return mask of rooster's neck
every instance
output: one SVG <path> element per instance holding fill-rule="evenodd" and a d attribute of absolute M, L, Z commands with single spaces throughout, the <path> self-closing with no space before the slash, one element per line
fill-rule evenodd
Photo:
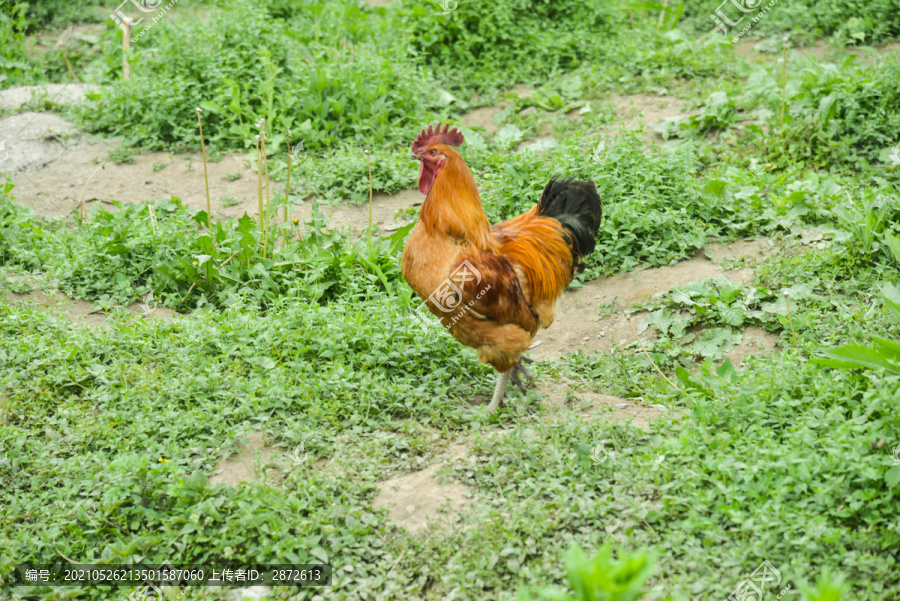
<path fill-rule="evenodd" d="M 483 251 L 493 250 L 497 243 L 492 235 L 491 226 L 483 209 L 478 191 L 471 173 L 464 161 L 455 151 L 450 150 L 447 161 L 436 177 L 434 184 L 423 204 L 420 213 L 420 218 L 429 228 L 438 233 L 464 239 Z"/>

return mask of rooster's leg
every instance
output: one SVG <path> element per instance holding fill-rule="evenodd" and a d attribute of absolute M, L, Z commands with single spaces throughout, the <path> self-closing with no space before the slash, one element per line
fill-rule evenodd
<path fill-rule="evenodd" d="M 503 404 L 503 399 L 507 383 L 515 368 L 511 368 L 510 370 L 498 374 L 498 378 L 492 400 L 487 409 L 488 413 L 491 413 Z"/>

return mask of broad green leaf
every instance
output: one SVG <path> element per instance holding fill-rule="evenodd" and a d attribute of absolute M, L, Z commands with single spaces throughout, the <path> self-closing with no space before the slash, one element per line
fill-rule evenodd
<path fill-rule="evenodd" d="M 888 485 L 889 489 L 895 489 L 900 488 L 900 465 L 895 465 L 889 469 L 884 476 L 886 484 Z"/>
<path fill-rule="evenodd" d="M 900 319 L 900 289 L 889 283 L 885 283 L 881 289 L 883 299 L 886 305 L 894 314 L 899 321 Z M 900 258 L 900 240 L 894 237 L 894 241 L 898 244 L 897 255 Z"/>
<path fill-rule="evenodd" d="M 817 364 L 842 369 L 858 369 L 869 368 L 884 369 L 900 375 L 900 368 L 898 364 L 900 356 L 885 349 L 880 350 L 855 344 L 828 349 L 821 351 L 828 359 L 812 359 Z"/>

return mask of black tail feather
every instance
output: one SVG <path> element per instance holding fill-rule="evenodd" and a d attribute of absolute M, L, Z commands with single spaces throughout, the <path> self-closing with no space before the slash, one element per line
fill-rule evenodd
<path fill-rule="evenodd" d="M 584 258 L 594 250 L 596 243 L 596 236 L 602 219 L 602 202 L 593 181 L 574 181 L 574 177 L 558 180 L 553 177 L 544 189 L 538 204 L 538 215 L 555 218 L 563 225 L 567 239 L 572 248 L 573 266 L 580 272 L 584 270 Z"/>

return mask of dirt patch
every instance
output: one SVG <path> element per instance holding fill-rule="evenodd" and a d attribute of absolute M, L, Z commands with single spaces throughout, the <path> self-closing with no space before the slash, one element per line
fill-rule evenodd
<path fill-rule="evenodd" d="M 754 241 L 740 241 L 727 246 L 716 244 L 707 246 L 714 260 L 701 256 L 665 267 L 639 270 L 592 281 L 581 288 L 566 291 L 559 302 L 555 321 L 548 329 L 540 332 L 535 339 L 538 345 L 529 352 L 533 358 L 543 360 L 555 359 L 575 350 L 605 352 L 632 344 L 637 341 L 624 313 L 624 306 L 647 300 L 674 287 L 720 274 L 744 286 L 752 281 L 753 273 L 751 269 L 725 270 L 713 263 L 727 257 L 764 258 L 772 249 L 767 240 Z M 631 315 L 635 330 L 648 313 L 639 312 Z M 641 334 L 642 340 L 653 340 L 656 332 L 651 328 Z"/>
<path fill-rule="evenodd" d="M 645 431 L 649 430 L 649 421 L 663 414 L 666 410 L 660 406 L 646 406 L 631 400 L 611 395 L 581 391 L 571 391 L 572 386 L 561 386 L 555 383 L 538 385 L 538 390 L 544 394 L 547 400 L 546 405 L 562 409 L 568 405 L 586 415 L 592 415 L 611 422 L 627 422 Z"/>
<path fill-rule="evenodd" d="M 179 197 L 187 204 L 206 210 L 206 196 L 202 160 L 199 154 L 176 155 L 160 152 L 148 152 L 134 155 L 134 164 L 114 164 L 108 154 L 118 146 L 115 140 L 106 140 L 99 143 L 80 142 L 68 147 L 44 167 L 15 175 L 17 203 L 30 207 L 40 214 L 59 217 L 69 215 L 79 202 L 83 193 L 89 207 L 117 201 L 132 203 L 155 201 L 174 196 Z M 213 217 L 240 216 L 245 211 L 255 213 L 258 204 L 256 173 L 246 165 L 242 156 L 233 154 L 218 162 L 208 164 Z M 222 204 L 232 198 L 243 201 L 238 205 L 227 208 Z M 241 176 L 232 182 L 228 176 L 237 174 Z"/>
<path fill-rule="evenodd" d="M 103 325 L 107 320 L 107 315 L 100 311 L 95 310 L 92 303 L 79 299 L 73 299 L 57 292 L 47 294 L 40 291 L 31 291 L 23 294 L 12 293 L 6 298 L 0 297 L 0 302 L 10 303 L 16 302 L 57 314 L 71 322 L 94 327 Z M 128 309 L 133 315 L 147 318 L 151 317 L 173 322 L 177 314 L 170 309 L 136 302 L 129 305 Z"/>
<path fill-rule="evenodd" d="M 211 484 L 226 484 L 230 486 L 235 486 L 243 482 L 252 482 L 264 475 L 261 470 L 264 465 L 269 463 L 273 454 L 278 450 L 274 447 L 263 444 L 264 434 L 259 432 L 253 432 L 243 442 L 242 448 L 235 454 L 229 457 L 221 459 L 216 465 L 216 471 L 210 478 Z M 264 471 L 266 475 L 280 479 L 280 473 L 275 467 Z"/>
<path fill-rule="evenodd" d="M 449 462 L 464 456 L 468 449 L 467 445 L 451 445 L 442 459 L 423 470 L 396 477 L 378 484 L 379 492 L 373 503 L 373 509 L 387 509 L 389 520 L 411 532 L 421 531 L 431 525 L 446 521 L 452 521 L 471 504 L 467 486 L 455 482 L 443 480 L 438 474 L 439 470 Z"/>
<path fill-rule="evenodd" d="M 533 90 L 524 84 L 515 84 L 508 92 L 508 94 L 513 94 L 520 98 L 530 98 L 533 94 Z"/>
<path fill-rule="evenodd" d="M 32 102 L 50 101 L 56 104 L 77 104 L 84 101 L 86 94 L 98 90 L 98 86 L 76 83 L 51 84 L 36 86 L 27 86 L 15 87 L 0 91 L 0 109 L 7 110 L 16 110 L 23 106 Z"/>
<path fill-rule="evenodd" d="M 760 54 L 754 51 L 755 46 L 759 41 L 742 38 L 736 43 L 734 43 L 732 47 L 735 53 L 746 59 L 755 61 L 760 59 Z"/>
<path fill-rule="evenodd" d="M 470 128 L 479 127 L 483 128 L 487 133 L 492 134 L 496 133 L 499 128 L 496 122 L 497 115 L 512 104 L 512 100 L 506 96 L 513 95 L 519 98 L 527 98 L 531 96 L 533 91 L 522 84 L 518 84 L 503 95 L 504 99 L 498 104 L 494 106 L 488 106 L 477 108 L 462 116 L 461 120 L 463 125 Z"/>
<path fill-rule="evenodd" d="M 62 156 L 79 139 L 75 125 L 53 113 L 27 112 L 0 119 L 0 160 L 3 170 L 9 173 L 25 170 L 36 170 Z"/>
<path fill-rule="evenodd" d="M 869 62 L 873 62 L 880 59 L 889 54 L 900 55 L 900 42 L 889 42 L 875 45 L 873 49 L 853 48 L 842 49 L 844 53 L 858 57 L 860 61 Z"/>
<path fill-rule="evenodd" d="M 426 197 L 417 190 L 404 190 L 391 195 L 379 193 L 373 194 L 373 224 L 386 234 L 390 234 L 397 229 L 412 222 L 416 216 L 404 215 L 397 216 L 399 212 L 421 204 Z M 321 205 L 320 207 L 328 222 L 330 228 L 349 227 L 355 234 L 367 229 L 369 210 L 368 203 L 358 205 Z M 307 202 L 302 206 L 295 208 L 295 216 L 305 220 L 311 218 L 311 204 Z"/>
<path fill-rule="evenodd" d="M 880 60 L 886 55 L 900 53 L 900 42 L 888 42 L 879 44 L 872 47 L 833 47 L 825 40 L 818 40 L 815 45 L 791 49 L 791 52 L 811 60 L 815 58 L 817 62 L 826 61 L 837 63 L 842 63 L 849 56 L 856 56 L 860 62 L 874 62 Z"/>
<path fill-rule="evenodd" d="M 105 322 L 106 317 L 103 313 L 95 312 L 92 303 L 79 299 L 71 299 L 59 293 L 46 294 L 39 291 L 33 291 L 23 294 L 11 294 L 3 301 L 10 304 L 18 303 L 59 314 L 70 322 L 79 323 L 90 326 L 98 326 Z"/>
<path fill-rule="evenodd" d="M 474 110 L 462 116 L 462 125 L 472 128 L 477 127 L 481 127 L 485 129 L 487 133 L 492 134 L 499 130 L 495 122 L 496 115 L 502 111 L 502 107 L 494 106 L 482 107 Z"/>
<path fill-rule="evenodd" d="M 758 355 L 775 350 L 776 344 L 779 339 L 778 335 L 772 333 L 764 330 L 756 326 L 750 326 L 742 334 L 742 341 L 738 346 L 731 350 L 723 353 L 723 357 L 731 360 L 732 364 L 737 368 L 742 367 L 742 362 L 747 356 L 754 355 Z"/>
<path fill-rule="evenodd" d="M 42 130 L 69 131 L 70 123 L 54 115 L 26 113 L 9 118 L 17 125 L 29 115 L 38 115 L 23 133 L 30 132 L 33 139 L 27 153 L 20 152 L 18 147 L 10 147 L 10 157 L 25 155 L 15 165 L 16 203 L 32 208 L 40 215 L 59 217 L 70 215 L 80 202 L 83 193 L 88 207 L 112 208 L 112 201 L 131 203 L 151 202 L 177 195 L 187 205 L 206 210 L 207 203 L 202 157 L 199 153 L 179 154 L 147 152 L 134 155 L 134 164 L 114 164 L 107 155 L 119 145 L 114 139 L 93 143 L 77 138 L 68 143 L 59 135 L 41 135 Z M 243 154 L 230 153 L 220 161 L 208 163 L 211 205 L 214 218 L 239 217 L 245 213 L 258 214 L 258 191 L 256 174 Z M 383 229 L 396 228 L 408 222 L 411 218 L 395 219 L 398 211 L 420 204 L 425 198 L 416 190 L 408 190 L 392 195 L 374 194 L 373 223 Z M 368 224 L 368 203 L 357 205 L 319 205 L 332 227 L 350 226 L 360 231 Z M 290 217 L 308 221 L 311 217 L 313 205 L 308 201 L 294 208 Z M 284 185 L 270 182 L 271 191 Z M 0 122 L 1 133 L 8 119 Z"/>
<path fill-rule="evenodd" d="M 729 244 L 719 244 L 717 243 L 708 245 L 707 249 L 712 256 L 712 261 L 719 262 L 726 258 L 746 258 L 761 262 L 775 251 L 774 243 L 766 239 L 760 240 L 737 240 Z"/>
<path fill-rule="evenodd" d="M 794 52 L 796 52 L 807 58 L 814 57 L 820 60 L 831 54 L 835 54 L 838 50 L 831 47 L 825 40 L 821 40 L 810 46 L 801 48 L 791 49 Z"/>
<path fill-rule="evenodd" d="M 619 118 L 625 121 L 626 126 L 632 129 L 637 129 L 639 120 L 651 125 L 656 125 L 663 119 L 684 116 L 684 111 L 687 103 L 680 99 L 668 96 L 644 94 L 639 94 L 624 96 L 613 94 L 611 100 L 616 113 Z"/>

